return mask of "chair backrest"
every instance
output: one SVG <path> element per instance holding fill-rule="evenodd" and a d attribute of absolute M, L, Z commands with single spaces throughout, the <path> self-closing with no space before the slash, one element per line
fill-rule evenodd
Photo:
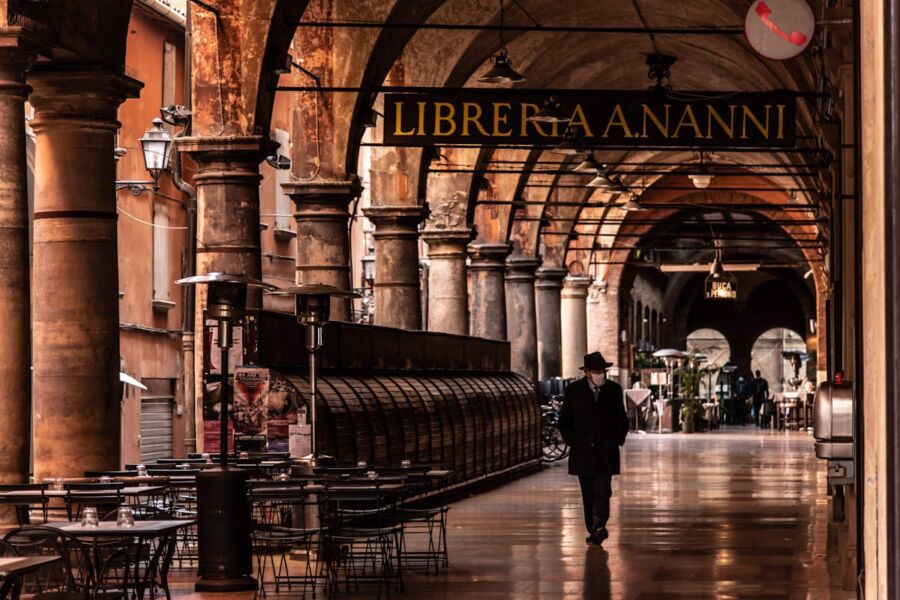
<path fill-rule="evenodd" d="M 4 542 L 13 548 L 21 555 L 51 555 L 60 556 L 62 560 L 39 567 L 35 574 L 26 578 L 24 591 L 33 593 L 53 591 L 85 592 L 92 587 L 94 575 L 88 547 L 66 532 L 52 527 L 39 526 L 35 527 L 23 527 L 9 531 L 3 538 Z"/>

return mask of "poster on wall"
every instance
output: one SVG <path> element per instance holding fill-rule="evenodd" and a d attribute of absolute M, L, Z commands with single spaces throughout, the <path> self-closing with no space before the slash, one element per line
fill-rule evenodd
<path fill-rule="evenodd" d="M 218 421 L 204 420 L 203 427 L 203 451 L 211 454 L 216 454 L 220 452 L 220 424 Z M 228 453 L 234 453 L 234 430 L 231 421 L 228 422 Z"/>
<path fill-rule="evenodd" d="M 267 404 L 266 400 L 269 389 L 269 369 L 254 367 L 240 367 L 234 370 L 234 405 L 232 414 L 235 434 L 235 443 L 238 451 L 258 451 L 262 452 L 266 450 Z"/>
<path fill-rule="evenodd" d="M 298 424 L 298 405 L 297 390 L 285 379 L 273 374 L 271 380 L 266 401 L 267 407 L 267 442 L 269 452 L 290 452 L 290 429 Z"/>

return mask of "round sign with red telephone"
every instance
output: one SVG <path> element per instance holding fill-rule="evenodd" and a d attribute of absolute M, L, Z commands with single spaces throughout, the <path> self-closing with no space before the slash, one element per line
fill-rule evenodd
<path fill-rule="evenodd" d="M 748 42 L 755 51 L 766 58 L 774 60 L 786 60 L 801 54 L 812 41 L 815 30 L 815 18 L 812 10 L 806 0 L 755 0 L 750 6 L 745 19 L 745 32 Z"/>

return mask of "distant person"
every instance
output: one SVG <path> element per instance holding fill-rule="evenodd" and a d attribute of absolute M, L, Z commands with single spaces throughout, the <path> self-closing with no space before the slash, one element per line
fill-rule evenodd
<path fill-rule="evenodd" d="M 730 424 L 741 425 L 745 424 L 745 410 L 746 404 L 750 396 L 750 386 L 748 381 L 743 375 L 739 375 L 734 388 L 734 392 L 731 403 L 730 418 Z"/>
<path fill-rule="evenodd" d="M 622 386 L 607 379 L 607 369 L 611 366 L 598 351 L 585 355 L 582 369 L 585 376 L 567 386 L 559 421 L 560 432 L 571 449 L 569 461 L 569 474 L 578 476 L 583 500 L 585 525 L 588 533 L 587 543 L 600 544 L 609 536 L 606 526 L 610 515 L 610 499 L 612 495 L 612 476 L 620 474 L 620 458 L 619 447 L 623 445 L 629 429 L 629 421 L 625 411 Z"/>
<path fill-rule="evenodd" d="M 767 401 L 769 388 L 767 380 L 761 377 L 761 370 L 756 370 L 754 379 L 751 383 L 751 388 L 753 407 L 753 419 L 756 425 L 760 426 L 761 422 L 760 417 L 760 410 L 762 405 Z"/>

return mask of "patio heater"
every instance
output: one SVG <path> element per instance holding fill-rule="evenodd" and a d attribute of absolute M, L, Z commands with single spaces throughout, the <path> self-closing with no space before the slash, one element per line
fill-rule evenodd
<path fill-rule="evenodd" d="M 212 272 L 177 280 L 178 285 L 207 285 L 207 315 L 217 321 L 218 331 L 217 345 L 221 353 L 220 460 L 218 467 L 201 471 L 197 476 L 197 508 L 199 576 L 194 589 L 199 592 L 227 592 L 256 590 L 256 581 L 251 575 L 253 571 L 252 559 L 250 509 L 247 497 L 247 471 L 228 466 L 229 351 L 232 344 L 233 325 L 244 316 L 248 288 L 275 288 L 259 280 L 242 275 Z"/>
<path fill-rule="evenodd" d="M 358 298 L 359 294 L 333 286 L 322 284 L 303 284 L 292 287 L 269 292 L 273 295 L 288 296 L 295 296 L 295 313 L 298 323 L 306 328 L 305 345 L 309 355 L 309 379 L 310 385 L 309 416 L 311 428 L 311 454 L 299 459 L 310 467 L 316 467 L 318 461 L 327 457 L 320 457 L 318 453 L 316 432 L 317 412 L 317 374 L 316 355 L 323 345 L 323 329 L 329 318 L 331 297 Z"/>

